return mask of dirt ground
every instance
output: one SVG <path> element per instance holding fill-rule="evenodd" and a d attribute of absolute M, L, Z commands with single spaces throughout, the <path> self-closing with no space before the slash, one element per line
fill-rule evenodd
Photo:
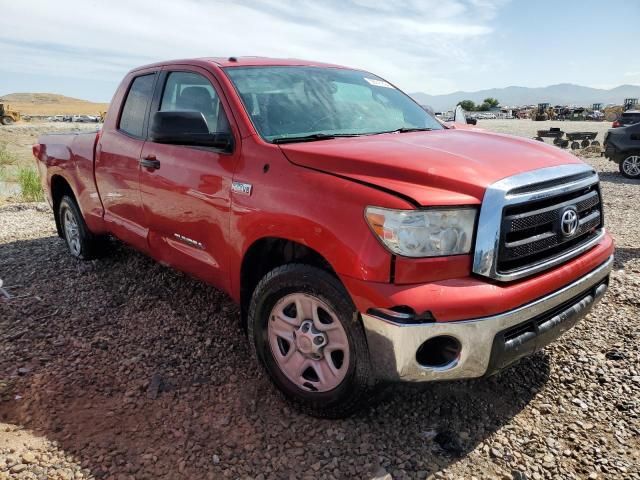
<path fill-rule="evenodd" d="M 529 119 L 515 120 L 486 120 L 478 120 L 477 127 L 491 131 L 532 138 L 536 136 L 537 130 L 547 130 L 551 128 L 559 128 L 566 133 L 583 132 L 597 132 L 596 139 L 602 144 L 605 134 L 611 126 L 611 122 L 566 121 L 553 121 L 535 122 Z M 546 139 L 546 143 L 551 143 L 551 139 Z"/>
<path fill-rule="evenodd" d="M 586 158 L 601 175 L 607 227 L 617 240 L 617 255 L 609 292 L 592 313 L 551 347 L 492 378 L 475 381 L 396 386 L 382 404 L 344 420 L 318 420 L 290 410 L 254 363 L 238 321 L 238 310 L 223 293 L 161 265 L 114 241 L 107 257 L 89 262 L 74 261 L 58 237 L 47 205 L 10 204 L 0 207 L 0 276 L 14 298 L 0 307 L 0 479 L 216 479 L 220 478 L 457 479 L 640 479 L 640 230 L 638 223 L 639 183 L 621 178 L 615 165 L 601 158 Z M 511 127 L 514 133 L 529 137 L 543 122 L 486 120 L 480 126 L 491 130 Z"/>
<path fill-rule="evenodd" d="M 0 125 L 0 144 L 6 144 L 8 150 L 16 155 L 20 162 L 29 163 L 33 163 L 34 159 L 31 150 L 31 146 L 37 142 L 38 136 L 48 133 L 58 133 L 73 132 L 90 131 L 98 129 L 100 124 L 92 123 L 47 122 L 45 121 L 32 121 L 30 122 L 21 122 L 8 126 Z"/>

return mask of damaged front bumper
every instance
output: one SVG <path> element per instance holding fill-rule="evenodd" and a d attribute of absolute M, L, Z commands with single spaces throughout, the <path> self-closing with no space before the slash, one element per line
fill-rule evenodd
<path fill-rule="evenodd" d="M 371 314 L 362 314 L 373 365 L 380 379 L 391 381 L 428 381 L 476 378 L 492 374 L 522 358 L 541 349 L 570 328 L 590 311 L 592 307 L 606 292 L 613 261 L 612 255 L 602 264 L 581 278 L 563 288 L 525 305 L 507 312 L 487 317 L 459 321 L 404 324 Z M 424 351 L 443 348 L 442 355 Z"/>

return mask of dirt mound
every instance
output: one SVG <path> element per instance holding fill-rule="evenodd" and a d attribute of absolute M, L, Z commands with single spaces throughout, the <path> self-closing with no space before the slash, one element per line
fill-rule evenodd
<path fill-rule="evenodd" d="M 2 102 L 10 104 L 12 109 L 19 111 L 24 115 L 40 115 L 91 114 L 96 115 L 101 111 L 106 111 L 108 103 L 98 103 L 51 93 L 34 93 L 22 92 L 6 94 L 0 97 Z"/>

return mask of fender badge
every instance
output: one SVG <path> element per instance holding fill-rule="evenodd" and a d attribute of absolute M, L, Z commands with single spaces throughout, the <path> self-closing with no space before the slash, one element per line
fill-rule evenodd
<path fill-rule="evenodd" d="M 242 195 L 250 196 L 252 191 L 252 186 L 251 184 L 233 181 L 231 187 L 231 191 L 234 193 Z"/>

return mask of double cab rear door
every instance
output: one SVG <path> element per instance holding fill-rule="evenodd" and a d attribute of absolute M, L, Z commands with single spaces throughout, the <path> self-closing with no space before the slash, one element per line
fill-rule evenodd
<path fill-rule="evenodd" d="M 100 139 L 96 156 L 96 180 L 105 210 L 104 221 L 116 236 L 153 256 L 157 260 L 193 274 L 216 285 L 225 286 L 228 281 L 225 248 L 229 232 L 231 183 L 238 156 L 239 146 L 229 107 L 214 76 L 208 71 L 195 66 L 181 65 L 136 72 L 127 77 L 120 102 L 116 96 L 113 103 L 121 106 L 114 128 L 106 128 Z M 155 143 L 149 139 L 149 127 L 155 113 L 161 110 L 201 111 L 211 132 L 234 134 L 236 148 L 230 153 L 215 148 Z"/>

